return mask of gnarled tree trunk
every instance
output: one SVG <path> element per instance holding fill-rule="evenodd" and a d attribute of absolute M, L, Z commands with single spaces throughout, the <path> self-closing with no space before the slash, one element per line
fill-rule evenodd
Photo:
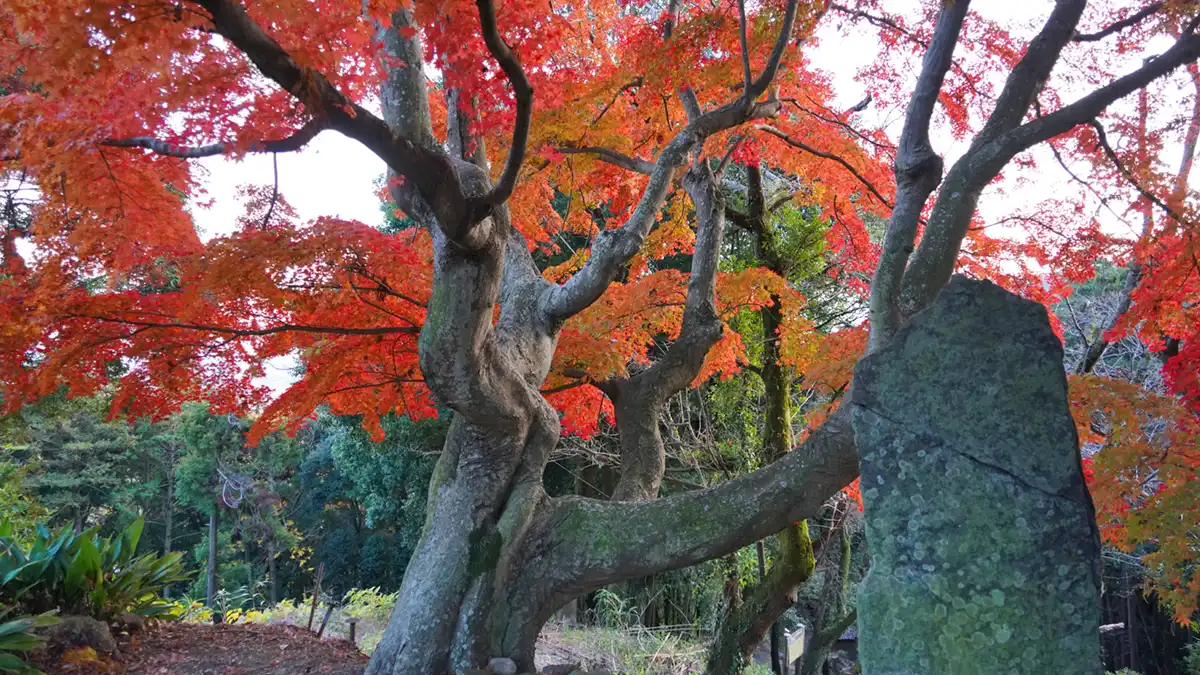
<path fill-rule="evenodd" d="M 462 127 L 449 130 L 453 152 L 439 169 L 453 174 L 459 197 L 443 186 L 406 180 L 391 190 L 398 204 L 433 232 L 434 286 L 420 340 L 420 361 L 427 385 L 455 415 L 431 484 L 426 524 L 404 579 L 388 628 L 367 669 L 370 674 L 411 675 L 482 666 L 495 657 L 511 658 L 522 669 L 531 669 L 534 643 L 544 621 L 568 600 L 607 584 L 724 555 L 807 514 L 854 476 L 849 429 L 845 419 L 811 441 L 812 454 L 800 453 L 793 463 L 825 466 L 807 499 L 790 499 L 800 481 L 762 472 L 698 493 L 653 502 L 662 475 L 661 440 L 657 434 L 657 404 L 690 383 L 721 330 L 712 301 L 725 207 L 707 161 L 700 159 L 703 141 L 714 133 L 779 111 L 778 101 L 757 102 L 771 80 L 794 21 L 796 4 L 792 1 L 767 69 L 732 103 L 704 113 L 690 90 L 681 91 L 690 119 L 653 165 L 647 190 L 626 224 L 600 234 L 582 271 L 561 287 L 545 281 L 534 266 L 524 239 L 512 227 L 498 191 L 511 190 L 509 167 L 494 186 L 485 169 L 465 159 Z M 623 477 L 617 495 L 631 501 L 603 503 L 580 499 L 548 499 L 542 488 L 542 473 L 560 432 L 557 415 L 540 394 L 563 322 L 598 298 L 642 244 L 671 185 L 692 152 L 696 158 L 682 180 L 697 210 L 698 234 L 682 334 L 648 378 L 614 384 L 615 391 L 647 403 L 656 423 L 620 416 L 634 441 L 623 449 Z M 390 127 L 434 150 L 416 36 L 402 37 L 408 14 L 399 11 L 383 35 L 390 52 L 410 64 L 387 80 L 383 100 Z M 504 65 L 503 43 L 489 46 Z M 511 77 L 523 110 L 520 79 Z M 485 22 L 491 5 L 479 3 Z"/>

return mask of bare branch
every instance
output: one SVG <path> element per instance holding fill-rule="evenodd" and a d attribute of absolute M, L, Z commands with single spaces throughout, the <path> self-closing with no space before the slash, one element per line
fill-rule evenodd
<path fill-rule="evenodd" d="M 1195 18 L 1171 48 L 1149 60 L 1140 68 L 1047 115 L 1031 120 L 987 140 L 978 139 L 950 171 L 933 208 L 926 234 L 905 273 L 900 301 L 905 315 L 909 316 L 928 305 L 951 276 L 980 193 L 1016 154 L 1092 120 L 1111 103 L 1146 86 L 1151 82 L 1200 56 L 1200 38 L 1194 34 Z"/>
<path fill-rule="evenodd" d="M 894 206 L 892 202 L 881 194 L 877 188 L 845 159 L 837 155 L 816 149 L 790 136 L 781 130 L 769 125 L 757 125 L 756 129 L 766 132 L 797 148 L 816 156 L 834 161 L 841 165 L 866 187 L 878 200 L 890 209 Z"/>
<path fill-rule="evenodd" d="M 232 149 L 229 144 L 221 143 L 191 147 L 176 145 L 147 136 L 138 136 L 120 139 L 108 139 L 101 142 L 103 146 L 127 148 L 143 148 L 161 155 L 188 159 L 214 156 L 224 154 Z M 293 134 L 285 138 L 252 144 L 248 151 L 262 153 L 276 153 L 298 151 L 327 127 L 321 120 L 312 119 Z"/>
<path fill-rule="evenodd" d="M 635 89 L 643 84 L 643 78 L 639 76 L 621 86 L 613 96 L 611 100 L 592 121 L 589 126 L 593 126 L 600 122 L 602 119 L 613 106 L 622 94 L 631 89 Z"/>
<path fill-rule="evenodd" d="M 646 175 L 651 175 L 655 167 L 655 163 L 626 155 L 607 148 L 590 146 L 577 148 L 569 147 L 554 148 L 556 152 L 563 154 L 587 154 L 594 155 L 601 160 L 627 170 Z"/>
<path fill-rule="evenodd" d="M 428 139 L 410 137 L 395 131 L 384 121 L 343 95 L 323 74 L 300 66 L 287 51 L 248 16 L 244 7 L 232 0 L 193 0 L 209 12 L 216 32 L 247 56 L 262 74 L 283 88 L 331 127 L 361 143 L 416 186 L 421 196 L 437 216 L 439 225 L 450 239 L 460 243 L 466 241 L 472 225 L 468 204 L 452 160 L 442 149 L 426 144 Z"/>
<path fill-rule="evenodd" d="M 1088 0 L 1057 0 L 1054 9 L 1037 35 L 1031 40 L 1025 53 L 1006 78 L 1004 87 L 997 100 L 994 108 L 983 128 L 973 140 L 972 146 L 980 145 L 1017 126 L 1024 118 L 1058 60 L 1062 50 L 1071 39 Z"/>
<path fill-rule="evenodd" d="M 1068 175 L 1072 179 L 1094 195 L 1102 205 L 1113 215 L 1123 222 L 1128 223 L 1109 203 L 1108 199 L 1101 193 L 1090 183 L 1084 180 L 1070 169 L 1062 155 L 1052 142 L 1048 144 L 1053 157 L 1060 166 Z"/>
<path fill-rule="evenodd" d="M 620 228 L 602 231 L 596 238 L 589 259 L 580 270 L 563 284 L 546 288 L 539 302 L 549 324 L 556 325 L 590 305 L 604 292 L 620 270 L 641 248 L 674 181 L 674 172 L 685 163 L 688 154 L 710 136 L 752 120 L 776 116 L 782 105 L 778 100 L 755 103 L 773 79 L 792 32 L 798 0 L 789 0 L 779 35 L 764 71 L 743 96 L 714 110 L 701 113 L 693 95 L 687 90 L 680 91 L 681 100 L 691 109 L 689 121 L 666 146 L 656 161 L 643 195 L 628 220 Z"/>
<path fill-rule="evenodd" d="M 533 89 L 515 54 L 500 35 L 496 22 L 494 0 L 475 0 L 480 16 L 481 32 L 489 51 L 498 62 L 513 89 L 516 100 L 516 119 L 508 157 L 500 178 L 488 193 L 476 201 L 473 210 L 480 208 L 487 210 L 506 201 L 512 193 L 526 153 L 532 113 Z"/>
<path fill-rule="evenodd" d="M 1131 262 L 1127 269 L 1126 274 L 1117 308 L 1113 314 L 1106 329 L 1094 343 L 1089 344 L 1082 328 L 1076 325 L 1084 342 L 1084 354 L 1076 368 L 1076 374 L 1088 374 L 1100 360 L 1110 343 L 1103 337 L 1104 333 L 1111 329 L 1129 309 L 1132 303 L 1132 294 L 1140 282 L 1142 274 L 1142 266 L 1136 262 Z"/>
<path fill-rule="evenodd" d="M 278 159 L 277 155 L 272 155 L 273 173 L 274 180 L 273 185 L 272 195 L 269 207 L 260 225 L 260 228 L 265 228 L 269 226 L 279 195 L 279 184 Z"/>
<path fill-rule="evenodd" d="M 1109 142 L 1103 126 L 1097 120 L 1092 120 L 1088 123 L 1097 135 L 1098 143 L 1106 156 L 1114 165 L 1125 180 L 1143 197 L 1160 208 L 1170 217 L 1177 222 L 1183 224 L 1185 221 L 1182 215 L 1166 202 L 1140 183 L 1130 170 L 1122 162 Z"/>
<path fill-rule="evenodd" d="M 745 135 L 737 133 L 729 144 L 726 153 L 721 159 L 714 173 L 718 177 L 723 175 L 734 153 L 745 139 Z"/>
<path fill-rule="evenodd" d="M 765 92 L 774 78 L 785 50 L 790 40 L 797 10 L 798 0 L 789 0 L 786 6 L 782 27 L 762 72 L 746 89 L 744 99 L 747 104 L 753 103 Z"/>
<path fill-rule="evenodd" d="M 817 119 L 829 124 L 839 126 L 852 134 L 856 137 L 870 144 L 880 150 L 888 152 L 893 152 L 897 148 L 889 143 L 880 141 L 876 139 L 871 138 L 850 124 L 835 117 L 831 111 L 826 110 L 829 114 L 822 114 L 812 110 L 802 105 L 794 98 L 785 98 L 781 100 L 789 103 L 798 109 Z"/>
<path fill-rule="evenodd" d="M 397 327 L 393 326 L 356 328 L 352 327 L 281 324 L 267 328 L 257 329 L 242 329 L 211 325 L 176 322 L 150 321 L 97 315 L 73 314 L 67 317 L 148 328 L 175 329 L 191 330 L 229 335 L 240 337 L 257 337 L 290 332 L 348 335 L 419 334 L 419 327 Z"/>
<path fill-rule="evenodd" d="M 856 18 L 861 19 L 879 28 L 884 28 L 892 31 L 902 36 L 908 41 L 928 51 L 930 42 L 921 38 L 908 29 L 900 25 L 892 19 L 836 3 L 831 3 L 830 8 Z M 974 80 L 957 61 L 951 60 L 950 68 L 960 75 L 976 95 L 985 96 L 977 87 Z"/>
<path fill-rule="evenodd" d="M 1179 168 L 1176 174 L 1174 189 L 1168 203 L 1177 208 L 1181 206 L 1186 194 L 1197 148 L 1197 144 L 1200 139 L 1200 69 L 1194 61 L 1187 66 L 1195 91 L 1192 114 L 1185 135 L 1183 147 L 1183 154 Z"/>
<path fill-rule="evenodd" d="M 1075 42 L 1090 42 L 1099 41 L 1115 33 L 1135 25 L 1159 11 L 1167 3 L 1163 2 L 1155 2 L 1139 11 L 1094 33 L 1086 34 L 1076 34 L 1071 40 Z"/>

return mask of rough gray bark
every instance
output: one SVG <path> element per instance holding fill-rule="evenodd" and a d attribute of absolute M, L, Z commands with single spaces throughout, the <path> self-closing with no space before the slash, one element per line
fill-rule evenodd
<path fill-rule="evenodd" d="M 943 161 L 933 150 L 929 136 L 929 128 L 937 98 L 952 62 L 953 53 L 969 6 L 969 0 L 944 3 L 938 15 L 933 36 L 926 50 L 921 71 L 906 112 L 904 125 L 894 161 L 894 171 L 897 189 L 893 211 L 887 227 L 879 261 L 871 285 L 870 305 L 871 333 L 868 351 L 873 351 L 886 342 L 899 326 L 901 320 L 898 304 L 900 282 L 913 247 L 921 212 L 926 202 L 942 178 Z"/>
<path fill-rule="evenodd" d="M 1016 118 L 1009 114 L 1001 115 L 1003 123 L 988 126 L 976 137 L 967 153 L 955 163 L 938 193 L 925 234 L 905 271 L 900 300 L 901 313 L 908 317 L 927 306 L 950 277 L 981 191 L 1019 153 L 1092 119 L 1113 102 L 1134 92 L 1200 55 L 1200 38 L 1189 29 L 1169 49 L 1140 68 L 1051 113 L 1014 127 L 1007 126 Z M 1048 23 L 1039 38 L 1047 34 L 1050 41 L 1064 41 L 1061 34 L 1067 29 L 1062 23 Z M 1036 57 L 1057 60 L 1058 51 L 1041 50 L 1028 52 L 1024 60 Z M 1026 115 L 1033 98 L 1031 93 L 1029 98 L 1020 98 L 1014 105 L 1024 103 Z M 1070 3 L 1060 0 L 1052 18 L 1060 14 L 1059 8 Z M 1010 76 L 1010 81 L 1018 74 L 1019 66 Z"/>
<path fill-rule="evenodd" d="M 597 299 L 644 242 L 679 168 L 714 133 L 778 111 L 778 102 L 758 103 L 787 41 L 796 9 L 793 1 L 766 72 L 737 101 L 704 113 L 691 97 L 693 115 L 654 163 L 649 186 L 627 223 L 598 237 L 587 264 L 561 287 L 547 282 L 537 273 L 523 241 L 510 225 L 504 203 L 492 204 L 481 220 L 445 223 L 462 212 L 445 208 L 416 181 L 392 192 L 398 203 L 433 232 L 434 288 L 420 341 L 420 360 L 427 384 L 455 415 L 431 488 L 427 521 L 386 632 L 370 663 L 368 673 L 430 673 L 479 666 L 493 657 L 511 657 L 522 669 L 532 666 L 533 639 L 548 615 L 572 597 L 613 579 L 642 576 L 615 566 L 600 571 L 565 563 L 554 555 L 556 529 L 544 527 L 566 506 L 546 499 L 541 487 L 542 471 L 559 434 L 557 416 L 537 390 L 547 374 L 561 322 Z M 688 385 L 721 332 L 712 299 L 725 210 L 707 164 L 699 160 L 684 177 L 684 184 L 696 207 L 700 226 L 683 333 L 638 389 L 627 387 L 621 394 L 648 395 L 652 402 Z M 627 453 L 627 476 L 617 495 L 641 500 L 655 496 L 661 476 L 661 441 L 655 442 L 657 423 L 628 424 L 636 452 Z M 468 203 L 488 203 L 495 190 L 479 168 L 452 155 L 459 187 Z M 402 134 L 421 135 L 404 127 L 408 119 L 421 118 L 420 111 L 400 108 L 388 122 Z M 534 562 L 553 564 L 559 587 L 537 574 L 524 583 Z M 650 572 L 687 564 L 678 553 Z M 461 154 L 466 144 L 451 129 L 452 147 Z M 500 320 L 492 325 L 493 308 L 499 306 Z M 621 547 L 635 549 L 639 542 L 631 539 Z M 482 21 L 492 18 L 481 3 Z"/>
<path fill-rule="evenodd" d="M 887 346 L 858 363 L 851 403 L 862 472 L 862 493 L 873 564 L 859 591 L 860 656 L 865 675 L 931 675 L 1053 672 L 1092 675 L 1104 673 L 1100 659 L 1100 540 L 1092 501 L 1085 484 L 1075 426 L 1069 410 L 1061 344 L 1052 331 L 1043 305 L 1014 296 L 989 282 L 955 276 L 930 307 L 901 329 Z"/>

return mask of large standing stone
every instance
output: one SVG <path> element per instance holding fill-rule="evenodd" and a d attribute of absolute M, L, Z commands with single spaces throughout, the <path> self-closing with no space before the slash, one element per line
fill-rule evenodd
<path fill-rule="evenodd" d="M 885 348 L 861 361 L 855 371 L 851 401 L 872 566 L 858 596 L 860 653 L 864 675 L 1102 674 L 1099 639 L 1100 547 L 1091 498 L 1084 483 L 1075 428 L 1069 413 L 1061 344 L 1051 330 L 1045 309 L 991 284 L 955 276 L 928 310 L 917 315 Z"/>

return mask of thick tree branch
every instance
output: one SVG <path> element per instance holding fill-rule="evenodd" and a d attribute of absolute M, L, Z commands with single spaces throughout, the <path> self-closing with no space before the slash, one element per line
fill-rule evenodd
<path fill-rule="evenodd" d="M 551 500 L 546 510 L 546 545 L 523 574 L 543 580 L 547 591 L 563 601 L 597 587 L 670 569 L 678 569 L 727 554 L 777 532 L 791 524 L 815 516 L 824 503 L 857 476 L 858 468 L 848 406 L 839 408 L 801 444 L 783 458 L 759 470 L 702 490 L 691 491 L 648 502 L 606 502 L 574 497 Z M 661 531 L 662 522 L 678 523 L 668 534 Z"/>
<path fill-rule="evenodd" d="M 807 521 L 799 525 L 787 528 L 778 536 L 780 550 L 774 558 L 770 571 L 743 594 L 743 602 L 728 612 L 710 650 L 705 670 L 706 675 L 722 675 L 740 672 L 751 662 L 751 656 L 780 615 L 797 600 L 796 588 L 811 578 L 816 566 Z"/>
<path fill-rule="evenodd" d="M 1077 125 L 1086 123 L 1095 118 L 1112 103 L 1146 86 L 1155 80 L 1200 57 L 1200 37 L 1194 33 L 1194 19 L 1177 41 L 1165 52 L 1148 60 L 1143 66 L 1119 78 L 1066 106 L 1048 114 L 1030 121 L 997 138 L 979 151 L 982 157 L 991 165 L 1003 158 L 1004 162 L 1019 153 L 1039 143 L 1069 131 Z"/>
<path fill-rule="evenodd" d="M 1130 308 L 1132 300 L 1132 294 L 1140 282 L 1143 267 L 1137 262 L 1131 262 L 1127 269 L 1118 305 L 1105 330 L 1110 330 Z M 1076 367 L 1076 374 L 1089 374 L 1102 357 L 1110 344 L 1102 335 L 1093 343 L 1088 345 L 1083 330 L 1076 326 L 1086 346 L 1085 353 Z"/>
<path fill-rule="evenodd" d="M 767 91 L 776 74 L 784 52 L 789 43 L 793 30 L 798 3 L 796 0 L 790 0 L 786 6 L 781 30 L 774 44 L 763 70 L 756 79 L 751 82 L 744 92 L 743 100 L 745 105 L 750 106 Z"/>
<path fill-rule="evenodd" d="M 1177 68 L 1200 57 L 1200 36 L 1194 35 L 1194 19 L 1172 47 L 1134 71 L 1051 113 L 1024 123 L 985 142 L 973 144 L 966 154 L 952 167 L 934 205 L 925 236 L 904 274 L 900 305 L 905 316 L 910 316 L 930 303 L 951 276 L 981 190 L 1019 153 L 1092 120 L 1113 102 L 1144 87 Z"/>
<path fill-rule="evenodd" d="M 678 15 L 680 0 L 669 0 L 665 11 L 666 19 L 664 23 L 663 33 L 664 41 L 671 39 L 674 28 L 678 21 Z"/>
<path fill-rule="evenodd" d="M 726 220 L 743 230 L 750 233 L 755 234 L 759 234 L 758 224 L 747 215 L 727 205 L 725 213 Z"/>
<path fill-rule="evenodd" d="M 148 328 L 175 329 L 191 330 L 243 337 L 258 337 L 290 332 L 348 335 L 418 334 L 421 330 L 415 326 L 397 327 L 393 326 L 356 328 L 350 327 L 303 325 L 286 323 L 261 329 L 241 329 L 211 325 L 190 323 L 151 321 L 96 315 L 72 314 L 67 317 Z"/>
<path fill-rule="evenodd" d="M 755 103 L 773 79 L 793 28 L 798 0 L 789 0 L 778 38 L 762 74 L 740 98 L 721 107 L 698 115 L 691 115 L 687 124 L 668 144 L 657 159 L 648 184 L 632 214 L 621 227 L 601 232 L 594 241 L 591 256 L 580 270 L 563 284 L 551 287 L 543 294 L 539 304 L 548 324 L 557 325 L 592 304 L 604 292 L 620 270 L 640 249 L 655 220 L 673 182 L 675 170 L 685 163 L 687 154 L 712 135 L 750 121 L 777 115 L 782 105 L 778 100 Z M 686 101 L 687 92 L 679 92 Z"/>
<path fill-rule="evenodd" d="M 768 133 L 795 147 L 815 156 L 834 161 L 841 165 L 848 171 L 882 203 L 890 209 L 893 205 L 874 185 L 845 159 L 837 155 L 816 149 L 790 136 L 781 130 L 769 125 L 756 125 L 757 129 Z"/>
<path fill-rule="evenodd" d="M 1031 41 L 1025 53 L 1006 78 L 1004 86 L 988 119 L 983 128 L 973 140 L 972 146 L 981 145 L 1021 123 L 1059 59 L 1062 50 L 1075 33 L 1075 29 L 1087 4 L 1087 0 L 1057 0 L 1055 7 L 1039 32 Z"/>
<path fill-rule="evenodd" d="M 739 20 L 738 28 L 739 32 L 739 38 L 743 71 L 743 85 L 748 91 L 752 83 L 752 73 L 749 52 L 747 32 L 747 17 L 746 13 L 745 0 L 738 0 Z"/>
<path fill-rule="evenodd" d="M 146 135 L 126 138 L 105 140 L 100 143 L 104 146 L 128 148 L 143 148 L 162 155 L 181 158 L 202 158 L 224 154 L 231 150 L 229 144 L 221 143 L 192 147 L 175 145 Z M 312 119 L 293 134 L 285 138 L 252 144 L 249 148 L 249 152 L 268 153 L 277 153 L 298 151 L 325 129 L 327 125 L 316 119 Z"/>
<path fill-rule="evenodd" d="M 509 153 L 501 177 L 489 192 L 477 200 L 476 208 L 482 207 L 485 211 L 506 201 L 512 193 L 526 153 L 532 113 L 533 89 L 517 57 L 499 33 L 493 0 L 475 0 L 480 16 L 481 32 L 490 53 L 499 63 L 514 92 L 516 103 L 516 118 Z"/>
<path fill-rule="evenodd" d="M 1167 3 L 1161 2 L 1155 2 L 1139 11 L 1096 32 L 1088 34 L 1076 34 L 1071 40 L 1075 42 L 1090 42 L 1099 41 L 1113 34 L 1134 26 L 1159 11 Z"/>
<path fill-rule="evenodd" d="M 246 55 L 262 74 L 283 88 L 333 128 L 361 143 L 414 185 L 437 218 L 438 224 L 450 239 L 463 244 L 476 243 L 468 241 L 474 222 L 457 172 L 449 155 L 423 138 L 398 133 L 385 122 L 346 97 L 321 73 L 303 68 L 247 14 L 245 8 L 231 0 L 193 0 L 211 14 L 215 31 Z"/>
<path fill-rule="evenodd" d="M 559 147 L 554 150 L 562 154 L 587 154 L 594 155 L 601 160 L 627 170 L 646 175 L 652 175 L 656 163 L 638 158 L 629 156 L 607 148 L 591 146 L 584 147 Z"/>
<path fill-rule="evenodd" d="M 772 214 L 784 205 L 793 200 L 793 194 L 785 194 L 777 198 L 767 209 L 767 213 Z M 891 204 L 885 201 L 884 203 L 890 208 Z"/>
<path fill-rule="evenodd" d="M 869 304 L 871 327 L 868 350 L 872 351 L 885 343 L 900 325 L 898 298 L 905 268 L 912 250 L 921 213 L 928 198 L 941 180 L 943 161 L 933 150 L 929 137 L 929 128 L 935 105 L 946 75 L 952 63 L 953 54 L 969 5 L 969 0 L 960 0 L 942 6 L 908 107 L 894 163 L 897 190 L 893 211 L 885 235 L 880 258 L 872 281 Z"/>
<path fill-rule="evenodd" d="M 699 374 L 709 350 L 721 338 L 723 327 L 715 306 L 716 283 L 725 221 L 725 201 L 706 162 L 692 167 L 684 177 L 684 185 L 695 207 L 698 225 L 680 333 L 663 355 L 648 368 L 628 378 L 610 383 L 604 389 L 613 401 L 621 444 L 621 476 L 613 494 L 613 499 L 619 501 L 649 500 L 657 497 L 665 468 L 665 452 L 660 432 L 660 410 L 670 397 L 687 388 Z"/>

